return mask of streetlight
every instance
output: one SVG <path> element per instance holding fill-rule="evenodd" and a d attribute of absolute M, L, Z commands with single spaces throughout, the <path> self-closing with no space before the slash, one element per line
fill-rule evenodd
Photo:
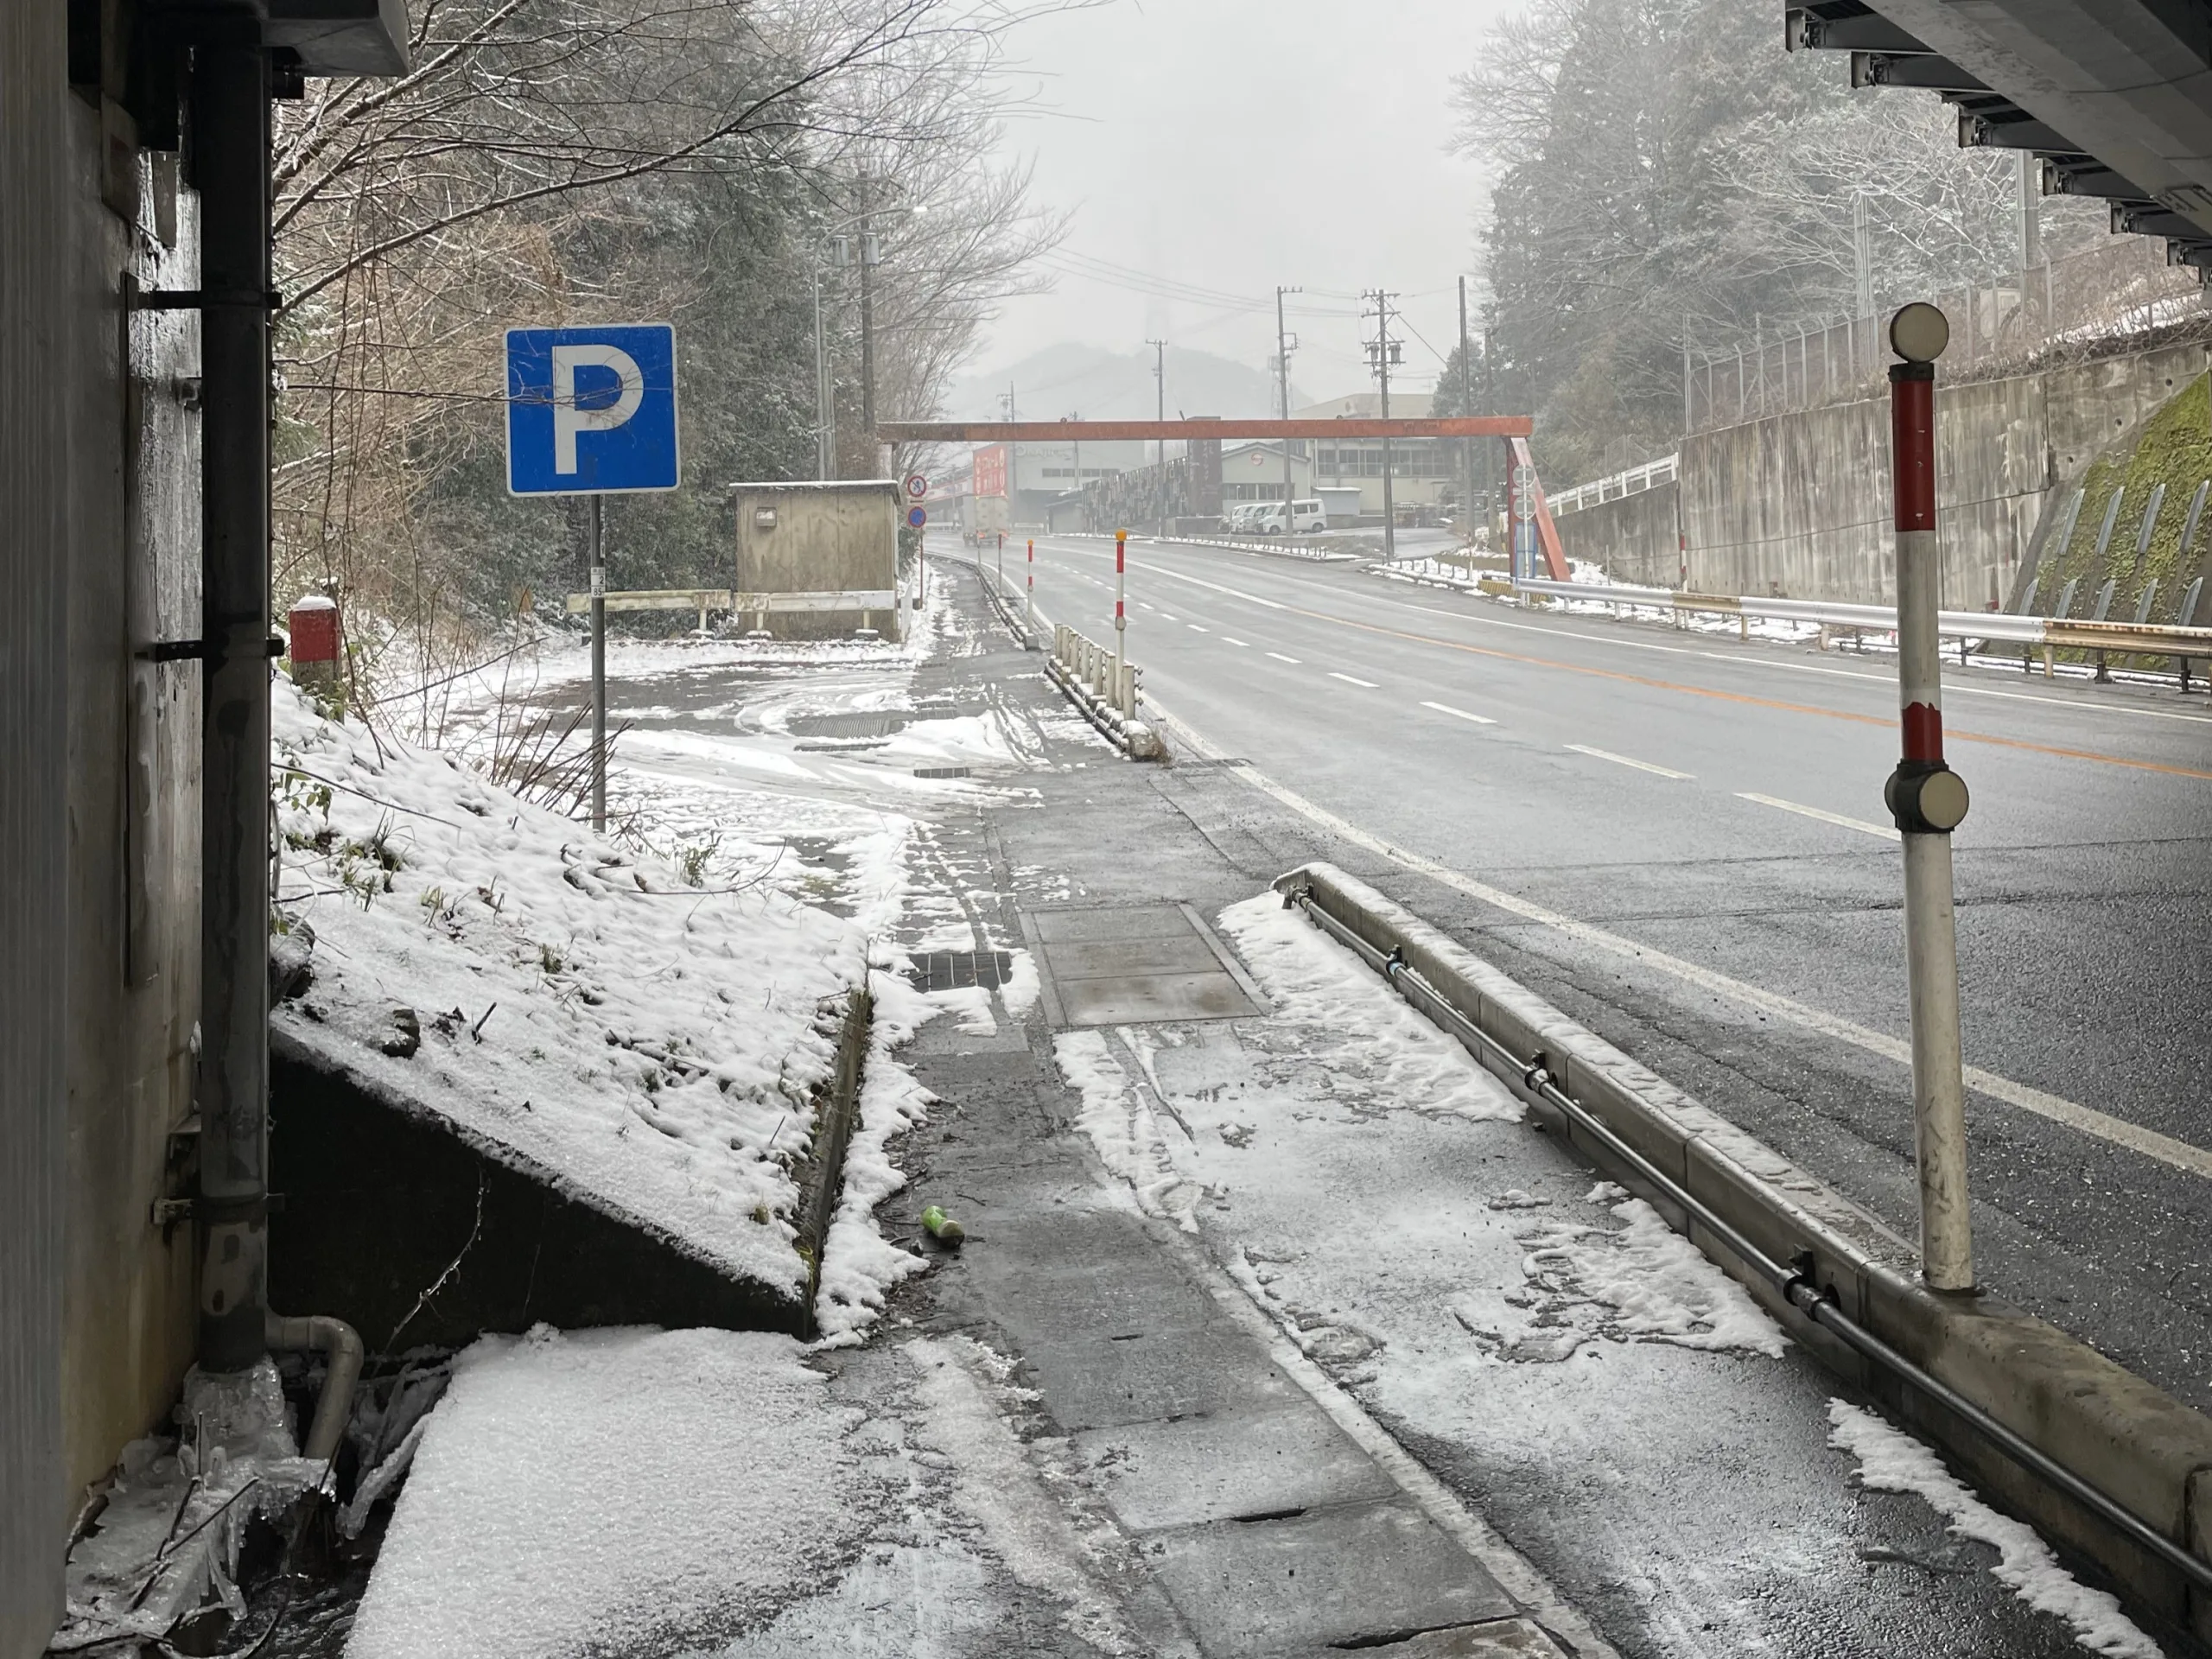
<path fill-rule="evenodd" d="M 862 422 L 872 440 L 875 429 L 871 270 L 883 263 L 880 238 L 868 227 L 870 218 L 879 215 L 922 216 L 926 211 L 926 204 L 893 204 L 884 207 L 866 207 L 822 228 L 828 239 L 828 264 L 817 259 L 812 265 L 817 372 L 817 478 L 827 481 L 834 473 L 835 428 L 834 402 L 821 296 L 821 279 L 828 270 L 859 269 L 861 275 L 862 402 Z M 858 238 L 842 233 L 856 226 Z"/>

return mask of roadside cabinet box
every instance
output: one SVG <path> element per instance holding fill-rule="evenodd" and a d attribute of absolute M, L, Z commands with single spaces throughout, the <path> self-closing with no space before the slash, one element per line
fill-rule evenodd
<path fill-rule="evenodd" d="M 857 630 L 872 629 L 886 639 L 901 637 L 898 535 L 903 508 L 896 480 L 735 483 L 730 486 L 735 522 L 734 613 L 739 626 L 785 639 L 819 639 L 851 637 Z"/>

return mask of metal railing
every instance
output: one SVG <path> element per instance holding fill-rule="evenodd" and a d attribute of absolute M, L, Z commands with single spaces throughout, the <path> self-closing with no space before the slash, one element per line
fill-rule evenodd
<path fill-rule="evenodd" d="M 1637 467 L 1554 493 L 1547 493 L 1546 500 L 1554 518 L 1605 501 L 1616 499 L 1676 481 L 1679 455 L 1669 454 Z"/>
<path fill-rule="evenodd" d="M 2030 652 L 2040 647 L 2046 677 L 2054 673 L 2054 652 L 2062 649 L 2169 658 L 2179 661 L 2185 690 L 2190 660 L 2212 658 L 2212 628 L 2098 620 L 2073 620 L 2009 613 L 1942 611 L 1937 615 L 1941 638 L 2018 645 Z M 1599 603 L 1618 608 L 1665 610 L 1679 614 L 1717 614 L 1738 617 L 1746 636 L 1752 620 L 1782 620 L 1819 627 L 1824 646 L 1832 632 L 1892 633 L 1897 626 L 1897 611 L 1890 607 L 1770 597 L 1715 595 L 1648 587 L 1520 579 L 1511 584 L 1514 592 L 1533 596 Z"/>

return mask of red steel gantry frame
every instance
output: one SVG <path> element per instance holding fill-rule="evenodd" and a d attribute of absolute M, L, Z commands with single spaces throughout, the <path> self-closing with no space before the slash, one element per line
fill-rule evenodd
<path fill-rule="evenodd" d="M 1348 438 L 1491 438 L 1508 442 L 1508 477 L 1516 465 L 1526 468 L 1532 419 L 1524 416 L 1483 416 L 1436 418 L 1182 419 L 1176 420 L 1002 422 L 878 422 L 876 435 L 881 443 L 1041 443 L 1122 441 L 1266 440 Z M 1568 567 L 1539 485 L 1531 514 L 1552 580 L 1568 580 Z"/>

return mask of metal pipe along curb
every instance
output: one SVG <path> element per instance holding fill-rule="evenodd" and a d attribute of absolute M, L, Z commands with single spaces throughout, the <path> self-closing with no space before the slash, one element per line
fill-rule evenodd
<path fill-rule="evenodd" d="M 1518 1078 L 1522 1089 L 1569 1119 L 1616 1159 L 1720 1241 L 1734 1256 L 1809 1321 L 1827 1330 L 1859 1354 L 1953 1413 L 2016 1464 L 2074 1500 L 2137 1545 L 2171 1566 L 2200 1590 L 2212 1592 L 2212 1567 L 2158 1531 L 1844 1314 L 1831 1289 L 1821 1289 L 1812 1279 L 1809 1250 L 1788 1265 L 1775 1261 L 1707 1205 L 1643 1157 L 1599 1118 L 1554 1084 L 1541 1050 L 1524 1061 L 1471 1020 L 1407 963 L 1399 950 L 1384 953 L 1320 907 L 1308 886 L 1290 890 L 1284 897 L 1325 933 L 1358 955 L 1431 1020 Z"/>

